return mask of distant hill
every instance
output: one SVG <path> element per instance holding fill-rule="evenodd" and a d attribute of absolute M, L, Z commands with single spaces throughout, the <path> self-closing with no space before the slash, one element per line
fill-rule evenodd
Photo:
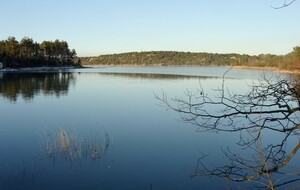
<path fill-rule="evenodd" d="M 143 66 L 158 65 L 175 65 L 182 66 L 186 65 L 197 66 L 234 66 L 257 67 L 271 67 L 279 69 L 296 70 L 300 70 L 300 47 L 295 47 L 292 52 L 286 55 L 260 54 L 262 55 L 254 56 L 243 54 L 244 55 L 234 53 L 228 54 L 206 53 L 193 53 L 187 52 L 165 51 L 134 52 L 117 54 L 102 55 L 95 57 L 80 57 L 82 65 L 139 65 Z"/>
<path fill-rule="evenodd" d="M 95 57 L 82 57 L 80 58 L 83 65 L 142 65 L 172 65 L 211 66 L 234 66 L 273 67 L 287 67 L 286 62 L 287 55 L 283 56 L 268 54 L 264 54 L 257 56 L 252 56 L 244 54 L 243 55 L 234 53 L 228 54 L 206 53 L 193 53 L 187 52 L 165 51 L 151 51 L 147 52 L 135 52 L 116 54 L 102 55 Z"/>

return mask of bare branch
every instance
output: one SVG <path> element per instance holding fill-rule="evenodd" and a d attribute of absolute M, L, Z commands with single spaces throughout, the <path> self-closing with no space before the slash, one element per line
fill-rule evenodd
<path fill-rule="evenodd" d="M 193 176 L 216 176 L 224 178 L 228 180 L 239 182 L 249 182 L 258 184 L 273 189 L 298 180 L 300 175 L 296 174 L 297 179 L 289 179 L 279 183 L 273 181 L 271 174 L 284 175 L 280 170 L 287 165 L 296 154 L 300 147 L 300 143 L 295 144 L 293 150 L 286 152 L 287 140 L 295 135 L 299 135 L 300 123 L 299 117 L 300 109 L 300 96 L 299 83 L 284 79 L 273 80 L 264 78 L 257 84 L 250 86 L 250 91 L 245 94 L 237 94 L 225 93 L 225 81 L 224 77 L 227 72 L 223 76 L 221 89 L 214 90 L 219 95 L 216 97 L 212 97 L 204 92 L 202 87 L 198 92 L 194 93 L 190 91 L 185 92 L 185 98 L 174 98 L 169 100 L 165 92 L 160 96 L 155 95 L 155 97 L 161 105 L 170 110 L 180 113 L 183 121 L 197 126 L 199 131 L 226 132 L 236 132 L 240 133 L 240 140 L 236 143 L 244 149 L 251 150 L 256 157 L 245 157 L 232 153 L 227 147 L 227 150 L 222 150 L 223 154 L 228 158 L 229 163 L 225 165 L 214 168 L 208 168 L 203 161 L 206 156 L 201 156 L 197 163 L 195 172 Z M 281 137 L 278 142 L 274 142 L 264 145 L 262 138 L 263 134 L 274 134 L 279 133 Z M 243 137 L 247 134 L 247 138 Z"/>
<path fill-rule="evenodd" d="M 292 0 L 289 2 L 285 1 L 282 6 L 274 6 L 276 7 L 272 6 L 271 5 L 272 8 L 277 9 L 281 9 L 291 5 L 292 4 L 297 0 Z"/>

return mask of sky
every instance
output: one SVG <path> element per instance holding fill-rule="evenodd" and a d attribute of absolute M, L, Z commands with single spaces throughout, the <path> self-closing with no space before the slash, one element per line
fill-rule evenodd
<path fill-rule="evenodd" d="M 294 46 L 300 46 L 300 0 L 295 1 L 292 5 L 282 9 L 275 9 L 271 7 L 283 5 L 285 0 L 153 0 L 23 0 L 0 0 L 0 40 L 4 40 L 13 35 L 18 41 L 27 36 L 40 43 L 45 40 L 53 41 L 57 39 L 67 41 L 70 48 L 77 51 L 78 56 L 95 56 L 103 54 L 148 51 L 175 51 L 221 53 L 235 53 L 255 55 L 268 53 L 282 55 L 292 52 Z"/>

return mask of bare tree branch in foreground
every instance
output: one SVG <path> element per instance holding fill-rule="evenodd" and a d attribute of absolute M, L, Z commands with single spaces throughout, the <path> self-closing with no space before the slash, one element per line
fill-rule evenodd
<path fill-rule="evenodd" d="M 275 6 L 271 6 L 272 8 L 277 9 L 281 9 L 291 5 L 292 4 L 297 0 L 293 0 L 287 1 L 285 0 L 283 4 L 284 5 L 273 7 Z"/>
<path fill-rule="evenodd" d="M 222 150 L 224 154 L 228 159 L 228 164 L 211 169 L 206 166 L 203 161 L 205 157 L 199 158 L 194 176 L 203 175 L 222 177 L 235 182 L 244 182 L 255 183 L 257 187 L 274 189 L 293 182 L 300 180 L 300 171 L 296 167 L 297 172 L 288 173 L 287 170 L 283 170 L 296 154 L 300 147 L 299 139 L 300 119 L 300 94 L 298 88 L 298 83 L 286 79 L 282 80 L 278 78 L 275 81 L 270 79 L 265 78 L 257 84 L 251 86 L 251 90 L 247 93 L 243 95 L 239 94 L 232 94 L 225 90 L 224 77 L 222 87 L 216 91 L 218 95 L 216 97 L 212 97 L 204 91 L 202 86 L 198 92 L 194 93 L 187 91 L 185 98 L 176 98 L 169 100 L 165 92 L 160 96 L 154 95 L 160 104 L 172 110 L 181 114 L 183 121 L 190 123 L 199 127 L 199 131 L 227 132 L 240 133 L 240 139 L 237 144 L 253 154 L 245 156 L 239 155 L 231 152 L 229 148 Z M 277 139 L 271 142 L 264 143 L 264 135 L 274 135 Z M 287 144 L 288 140 L 292 140 L 288 147 Z"/>

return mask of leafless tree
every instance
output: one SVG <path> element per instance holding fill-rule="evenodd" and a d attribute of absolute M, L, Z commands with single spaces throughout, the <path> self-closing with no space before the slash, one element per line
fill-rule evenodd
<path fill-rule="evenodd" d="M 232 152 L 229 148 L 222 150 L 224 154 L 228 159 L 228 164 L 223 165 L 215 168 L 208 168 L 204 162 L 205 156 L 201 157 L 198 161 L 194 176 L 203 175 L 222 177 L 235 182 L 247 182 L 256 183 L 257 187 L 266 187 L 273 189 L 300 180 L 300 170 L 296 172 L 288 173 L 283 170 L 296 154 L 300 147 L 299 137 L 300 121 L 300 94 L 298 82 L 287 79 L 267 79 L 264 77 L 259 83 L 251 85 L 250 91 L 245 94 L 232 94 L 225 87 L 225 80 L 223 76 L 222 87 L 216 90 L 217 96 L 213 97 L 205 92 L 202 86 L 195 94 L 187 90 L 186 97 L 169 99 L 165 92 L 160 96 L 155 96 L 161 105 L 181 114 L 182 120 L 197 126 L 200 131 L 228 132 L 239 133 L 240 138 L 237 144 L 248 151 L 251 150 L 251 155 L 244 156 Z M 277 138 L 274 142 L 264 143 L 264 135 L 273 135 Z M 286 145 L 289 139 L 289 146 Z M 294 148 L 290 149 L 291 145 Z"/>

